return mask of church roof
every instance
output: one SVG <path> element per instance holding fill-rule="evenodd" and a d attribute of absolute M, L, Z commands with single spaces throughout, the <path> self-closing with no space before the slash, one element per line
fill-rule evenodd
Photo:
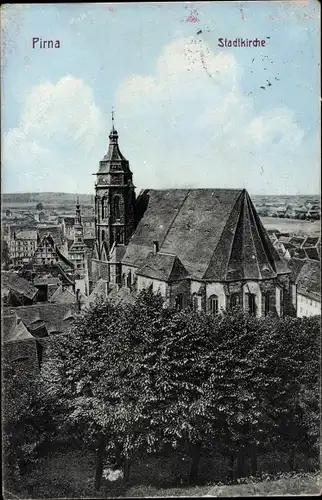
<path fill-rule="evenodd" d="M 233 281 L 241 279 L 256 279 L 271 278 L 277 275 L 290 272 L 287 265 L 276 252 L 266 231 L 263 226 L 246 190 L 214 189 L 173 189 L 169 190 L 144 190 L 138 198 L 138 209 L 143 215 L 128 245 L 122 263 L 140 268 L 147 263 L 146 260 L 151 252 L 154 241 L 159 241 L 159 253 L 169 253 L 177 256 L 192 279 L 215 281 Z"/>
<path fill-rule="evenodd" d="M 163 281 L 174 281 L 186 278 L 188 275 L 187 271 L 176 255 L 166 254 L 159 252 L 155 255 L 152 251 L 148 256 L 146 260 L 144 265 L 137 271 L 137 274 L 156 279 Z"/>

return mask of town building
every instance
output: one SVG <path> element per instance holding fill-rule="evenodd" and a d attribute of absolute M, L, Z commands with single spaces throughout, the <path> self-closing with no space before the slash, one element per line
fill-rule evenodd
<path fill-rule="evenodd" d="M 252 315 L 260 316 L 272 313 L 279 316 L 296 314 L 296 288 L 291 281 L 288 266 L 275 249 L 246 190 L 214 189 L 185 189 L 143 190 L 136 200 L 133 178 L 128 161 L 121 152 L 118 143 L 118 135 L 113 122 L 107 153 L 100 162 L 95 187 L 96 242 L 90 272 L 91 290 L 95 290 L 95 285 L 101 280 L 102 289 L 106 290 L 104 282 L 108 283 L 109 294 L 126 289 L 131 293 L 136 293 L 147 287 L 160 292 L 169 304 L 175 305 L 179 308 L 189 306 L 216 314 L 230 307 L 240 305 Z"/>
<path fill-rule="evenodd" d="M 32 229 L 22 229 L 15 231 L 11 232 L 9 245 L 10 257 L 11 260 L 14 265 L 22 265 L 29 262 L 35 251 L 37 247 L 38 241 L 38 234 L 36 230 Z"/>
<path fill-rule="evenodd" d="M 320 315 L 321 313 L 321 269 L 319 261 L 311 260 L 292 259 L 288 264 L 292 271 L 292 278 L 297 288 L 297 316 L 300 317 Z"/>
<path fill-rule="evenodd" d="M 69 259 L 74 267 L 75 289 L 85 295 L 89 294 L 88 260 L 87 258 L 88 252 L 88 248 L 84 241 L 84 232 L 81 215 L 79 200 L 77 197 L 76 209 L 76 213 L 74 227 L 74 240 L 69 250 Z"/>

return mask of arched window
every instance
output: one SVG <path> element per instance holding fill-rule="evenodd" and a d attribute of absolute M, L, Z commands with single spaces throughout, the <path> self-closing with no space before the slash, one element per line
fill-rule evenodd
<path fill-rule="evenodd" d="M 131 288 L 132 282 L 131 272 L 130 271 L 127 277 L 127 287 L 130 288 Z"/>
<path fill-rule="evenodd" d="M 114 199 L 114 216 L 115 220 L 119 220 L 120 218 L 120 201 L 119 196 L 115 196 Z"/>
<path fill-rule="evenodd" d="M 230 306 L 231 308 L 235 308 L 235 307 L 239 306 L 240 302 L 239 294 L 237 293 L 232 293 L 230 296 Z"/>
<path fill-rule="evenodd" d="M 198 298 L 196 293 L 195 292 L 192 296 L 192 307 L 194 311 L 197 311 L 198 309 Z"/>
<path fill-rule="evenodd" d="M 256 314 L 256 295 L 251 293 L 247 293 L 249 294 L 246 294 L 246 306 L 249 314 L 253 316 L 257 315 Z"/>
<path fill-rule="evenodd" d="M 102 207 L 102 219 L 106 219 L 108 216 L 108 200 L 106 196 L 105 195 L 102 199 L 101 205 Z"/>
<path fill-rule="evenodd" d="M 219 311 L 218 300 L 218 296 L 214 295 L 213 295 L 209 298 L 208 302 L 208 306 L 209 312 L 213 313 L 211 314 L 217 315 Z"/>
<path fill-rule="evenodd" d="M 175 307 L 177 310 L 181 310 L 183 309 L 185 305 L 184 296 L 182 293 L 180 293 L 176 296 L 175 301 Z"/>
<path fill-rule="evenodd" d="M 270 294 L 268 293 L 267 292 L 264 296 L 264 315 L 267 316 L 269 314 L 270 310 Z"/>

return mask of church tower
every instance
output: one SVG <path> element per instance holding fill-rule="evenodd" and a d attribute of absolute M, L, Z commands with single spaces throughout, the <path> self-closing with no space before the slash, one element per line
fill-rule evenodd
<path fill-rule="evenodd" d="M 76 209 L 76 213 L 74 225 L 74 240 L 72 245 L 69 251 L 69 258 L 74 266 L 74 270 L 76 289 L 80 290 L 84 294 L 88 294 L 88 272 L 87 257 L 88 249 L 84 241 L 84 233 L 83 226 L 81 218 L 81 214 L 79 200 L 77 196 Z"/>
<path fill-rule="evenodd" d="M 111 250 L 115 245 L 126 246 L 134 230 L 135 218 L 135 187 L 132 180 L 132 174 L 128 162 L 121 152 L 118 143 L 118 134 L 114 127 L 114 113 L 112 110 L 112 128 L 109 137 L 109 146 L 107 152 L 99 164 L 99 169 L 96 174 L 95 195 L 95 218 L 96 240 L 96 247 L 99 260 L 108 261 Z"/>

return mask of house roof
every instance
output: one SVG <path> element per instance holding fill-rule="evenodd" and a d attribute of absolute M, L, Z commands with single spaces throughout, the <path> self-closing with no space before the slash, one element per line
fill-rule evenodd
<path fill-rule="evenodd" d="M 319 242 L 319 237 L 307 237 L 304 242 L 303 245 L 303 247 L 312 247 L 316 246 Z"/>
<path fill-rule="evenodd" d="M 50 296 L 49 302 L 53 303 L 66 304 L 74 304 L 76 301 L 76 296 L 74 293 L 67 289 L 63 290 L 63 287 L 60 285 L 51 297 Z"/>
<path fill-rule="evenodd" d="M 163 281 L 174 281 L 186 278 L 189 274 L 177 256 L 169 254 L 166 254 L 159 252 L 155 255 L 152 251 L 148 256 L 146 260 L 144 265 L 137 271 L 136 275 L 141 275 Z"/>
<path fill-rule="evenodd" d="M 30 332 L 39 327 L 39 323 L 43 323 L 45 325 L 48 332 L 63 333 L 70 323 L 66 321 L 76 313 L 76 304 L 72 304 L 40 303 L 28 306 L 23 306 L 12 308 L 5 307 L 5 313 L 10 313 L 15 312 L 18 318 L 22 320 L 24 324 Z"/>
<path fill-rule="evenodd" d="M 289 244 L 290 243 L 298 247 L 302 245 L 305 240 L 305 238 L 301 237 L 293 237 L 289 240 Z"/>
<path fill-rule="evenodd" d="M 169 190 L 144 190 L 138 198 L 138 212 L 144 213 L 127 247 L 122 263 L 142 268 L 152 249 L 153 242 L 158 240 L 160 253 L 176 255 L 192 279 L 201 279 L 219 281 L 234 281 L 240 279 L 257 279 L 274 277 L 278 274 L 289 273 L 287 265 L 276 252 L 266 231 L 263 226 L 246 190 L 210 189 L 173 189 Z"/>
<path fill-rule="evenodd" d="M 93 303 L 97 300 L 105 300 L 107 296 L 107 287 L 108 283 L 107 281 L 100 278 L 97 282 L 94 288 L 91 293 L 86 300 L 86 305 L 88 306 Z"/>
<path fill-rule="evenodd" d="M 299 289 L 314 293 L 321 294 L 320 262 L 313 260 L 307 260 L 299 261 L 296 258 L 292 263 L 292 258 L 290 262 L 290 266 L 292 269 L 292 276 Z"/>
<path fill-rule="evenodd" d="M 32 300 L 36 295 L 39 290 L 30 283 L 30 282 L 23 278 L 12 272 L 1 272 L 2 280 L 2 287 L 24 296 Z"/>
<path fill-rule="evenodd" d="M 4 343 L 17 341 L 34 339 L 34 337 L 30 334 L 22 321 L 20 321 L 15 313 L 10 313 L 12 314 L 4 315 L 3 320 L 3 339 Z"/>
<path fill-rule="evenodd" d="M 50 235 L 55 244 L 59 246 L 62 244 L 63 236 L 62 230 L 60 226 L 48 226 L 46 227 L 42 227 L 38 228 L 38 232 L 40 237 L 40 239 L 42 239 L 46 236 Z"/>
<path fill-rule="evenodd" d="M 36 230 L 26 229 L 22 229 L 18 231 L 16 231 L 15 239 L 18 240 L 37 240 L 37 232 Z"/>
<path fill-rule="evenodd" d="M 320 257 L 318 251 L 316 247 L 305 247 L 305 252 L 308 258 L 310 259 L 319 261 L 320 259 Z"/>

